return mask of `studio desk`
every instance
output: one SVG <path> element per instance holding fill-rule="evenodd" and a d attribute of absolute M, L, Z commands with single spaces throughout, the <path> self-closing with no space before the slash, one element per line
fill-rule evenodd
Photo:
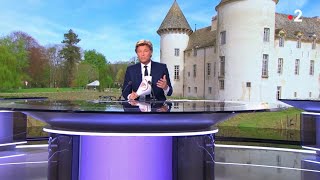
<path fill-rule="evenodd" d="M 0 101 L 0 141 L 7 141 L 1 143 L 10 143 L 12 135 L 12 114 L 18 111 L 48 124 L 43 130 L 49 133 L 48 179 L 97 180 L 101 179 L 114 180 L 177 180 L 214 179 L 214 143 L 215 135 L 218 131 L 215 125 L 219 122 L 227 119 L 239 113 L 263 111 L 269 110 L 265 105 L 257 103 L 250 103 L 203 100 L 155 101 L 148 102 L 106 101 L 97 100 L 89 101 L 55 101 L 44 99 L 9 99 Z"/>

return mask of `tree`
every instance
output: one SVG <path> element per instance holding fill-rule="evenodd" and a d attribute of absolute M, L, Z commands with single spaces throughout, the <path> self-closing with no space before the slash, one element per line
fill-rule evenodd
<path fill-rule="evenodd" d="M 77 71 L 76 69 L 74 84 L 78 87 L 83 87 L 90 82 L 91 82 L 98 79 L 98 73 L 94 67 L 90 64 L 89 64 L 82 62 L 77 67 Z"/>
<path fill-rule="evenodd" d="M 92 65 L 96 68 L 97 68 L 101 67 L 107 63 L 107 61 L 104 55 L 98 52 L 95 51 L 97 50 L 87 50 L 85 51 L 84 52 L 84 62 Z"/>
<path fill-rule="evenodd" d="M 15 89 L 19 87 L 21 87 L 23 81 L 27 79 L 27 75 L 25 74 L 23 70 L 27 67 L 27 59 L 28 53 L 24 48 L 25 44 L 23 40 L 18 40 L 14 42 L 9 38 L 7 37 L 5 38 L 0 39 L 0 85 L 1 83 L 0 90 L 2 90 Z"/>
<path fill-rule="evenodd" d="M 60 55 L 65 59 L 64 64 L 65 71 L 64 72 L 68 73 L 67 78 L 67 84 L 70 88 L 72 85 L 72 84 L 75 74 L 75 68 L 81 59 L 80 47 L 76 46 L 76 44 L 80 42 L 80 39 L 79 39 L 77 34 L 74 33 L 72 29 L 71 29 L 67 32 L 69 33 L 64 34 L 64 39 L 62 42 L 64 45 L 63 49 L 60 51 Z"/>
<path fill-rule="evenodd" d="M 115 81 L 118 85 L 122 84 L 124 82 L 125 70 L 124 68 L 119 68 L 121 69 L 118 69 Z"/>
<path fill-rule="evenodd" d="M 115 75 L 114 71 L 112 71 L 112 66 L 106 59 L 104 55 L 100 53 L 95 50 L 87 50 L 89 51 L 84 51 L 84 63 L 90 64 L 95 68 L 98 73 L 98 78 L 100 82 L 99 90 L 102 91 L 107 87 L 109 88 L 114 86 L 114 80 L 113 78 Z"/>
<path fill-rule="evenodd" d="M 49 85 L 49 61 L 46 57 L 46 52 L 45 48 L 38 43 L 33 37 L 24 32 L 18 31 L 14 32 L 12 32 L 9 36 L 12 42 L 17 42 L 21 40 L 25 41 L 24 45 L 24 49 L 29 52 L 28 53 L 28 67 L 26 70 L 27 73 L 30 78 L 29 81 L 29 85 L 33 86 L 34 87 L 48 87 Z"/>
<path fill-rule="evenodd" d="M 31 78 L 31 83 L 30 81 L 31 86 L 36 87 L 48 87 L 50 86 L 49 82 L 50 74 L 50 70 L 49 61 L 46 56 L 44 47 L 40 47 L 36 48 L 34 47 L 29 50 L 29 64 L 28 73 Z"/>
<path fill-rule="evenodd" d="M 62 76 L 57 72 L 64 72 L 61 70 L 63 67 L 63 58 L 61 58 L 60 53 L 59 53 L 63 47 L 61 46 L 63 45 L 56 44 L 54 45 L 48 46 L 46 49 L 46 56 L 49 61 L 49 81 L 50 87 L 61 87 L 62 85 L 67 83 L 64 83 L 64 78 L 61 78 L 64 76 Z"/>
<path fill-rule="evenodd" d="M 114 81 L 112 77 L 114 77 L 114 76 L 111 72 L 111 68 L 109 64 L 106 64 L 100 68 L 99 69 L 99 80 L 100 82 L 99 91 L 103 91 L 104 89 L 108 87 L 109 88 L 113 87 Z"/>

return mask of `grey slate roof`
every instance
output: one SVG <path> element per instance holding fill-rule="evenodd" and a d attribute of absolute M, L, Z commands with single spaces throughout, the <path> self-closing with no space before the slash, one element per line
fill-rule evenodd
<path fill-rule="evenodd" d="M 288 20 L 288 16 L 289 15 L 276 13 L 275 18 L 275 38 L 278 38 L 278 32 L 283 29 L 286 33 L 286 39 L 288 39 L 297 40 L 297 36 L 298 32 L 302 32 L 303 33 L 302 40 L 312 42 L 313 38 L 314 37 L 308 37 L 314 34 L 315 34 L 317 38 L 317 42 L 320 43 L 320 17 L 316 17 L 310 18 L 306 17 L 302 17 L 302 22 L 296 22 L 290 21 Z M 210 26 L 203 28 L 196 31 L 191 34 L 190 37 L 186 50 L 190 50 L 196 47 L 197 45 L 197 48 L 201 48 L 211 46 L 215 46 L 216 42 L 217 32 L 215 31 L 211 31 L 211 26 Z"/>
<path fill-rule="evenodd" d="M 275 32 L 275 37 L 278 38 L 278 32 L 283 29 L 286 33 L 285 39 L 291 39 L 296 40 L 298 36 L 296 36 L 298 32 L 302 32 L 303 34 L 301 38 L 304 41 L 311 41 L 313 40 L 312 35 L 315 34 L 319 43 L 320 37 L 320 18 L 318 17 L 312 17 L 314 18 L 306 17 L 302 17 L 302 22 L 296 22 L 288 20 L 288 16 L 289 15 L 276 13 L 276 20 L 275 27 L 276 31 Z"/>
<path fill-rule="evenodd" d="M 211 26 L 210 26 L 200 29 L 197 30 L 190 35 L 188 45 L 186 49 L 186 50 L 190 50 L 196 47 L 197 48 L 202 48 L 210 46 L 214 46 L 216 42 L 216 31 L 211 31 Z"/>
<path fill-rule="evenodd" d="M 168 30 L 186 30 L 192 32 L 192 30 L 189 24 L 179 6 L 177 2 L 175 0 L 174 2 L 166 16 L 159 28 L 157 32 L 159 35 L 160 33 L 160 32 Z"/>

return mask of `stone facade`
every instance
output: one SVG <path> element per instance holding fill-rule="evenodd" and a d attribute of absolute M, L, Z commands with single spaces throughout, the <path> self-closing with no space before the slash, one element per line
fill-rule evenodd
<path fill-rule="evenodd" d="M 161 37 L 161 54 L 160 61 L 168 65 L 175 96 L 191 97 L 206 99 L 236 101 L 276 102 L 278 98 L 301 99 L 310 98 L 314 99 L 319 98 L 320 84 L 320 22 L 318 17 L 311 18 L 303 17 L 303 22 L 288 21 L 287 15 L 275 13 L 277 1 L 269 0 L 224 0 L 216 6 L 217 15 L 213 18 L 210 26 L 192 32 L 185 19 L 177 24 L 183 24 L 181 28 L 170 25 L 173 19 L 177 21 L 183 19 L 181 14 L 175 19 L 171 17 L 170 22 L 165 19 L 158 31 Z M 175 79 L 176 68 L 178 64 L 180 79 Z M 180 54 L 176 57 L 175 49 L 179 49 Z M 178 7 L 176 0 L 173 6 Z M 168 14 L 172 13 L 171 7 Z"/>

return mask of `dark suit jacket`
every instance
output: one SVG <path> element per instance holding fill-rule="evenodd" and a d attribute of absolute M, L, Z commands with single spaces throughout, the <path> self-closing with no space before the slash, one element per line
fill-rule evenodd
<path fill-rule="evenodd" d="M 152 86 L 156 100 L 161 101 L 165 101 L 166 99 L 163 89 L 159 88 L 156 84 L 158 80 L 159 80 L 164 76 L 162 75 L 166 75 L 167 83 L 170 88 L 170 89 L 167 95 L 170 96 L 172 95 L 173 89 L 171 85 L 169 74 L 168 70 L 166 65 L 161 63 L 151 61 L 151 70 L 152 82 Z M 132 65 L 127 68 L 123 85 L 122 94 L 126 100 L 128 96 L 132 91 L 136 92 L 141 83 L 142 79 L 141 68 L 141 63 L 137 63 L 137 64 Z M 129 82 L 133 82 L 130 85 Z"/>

